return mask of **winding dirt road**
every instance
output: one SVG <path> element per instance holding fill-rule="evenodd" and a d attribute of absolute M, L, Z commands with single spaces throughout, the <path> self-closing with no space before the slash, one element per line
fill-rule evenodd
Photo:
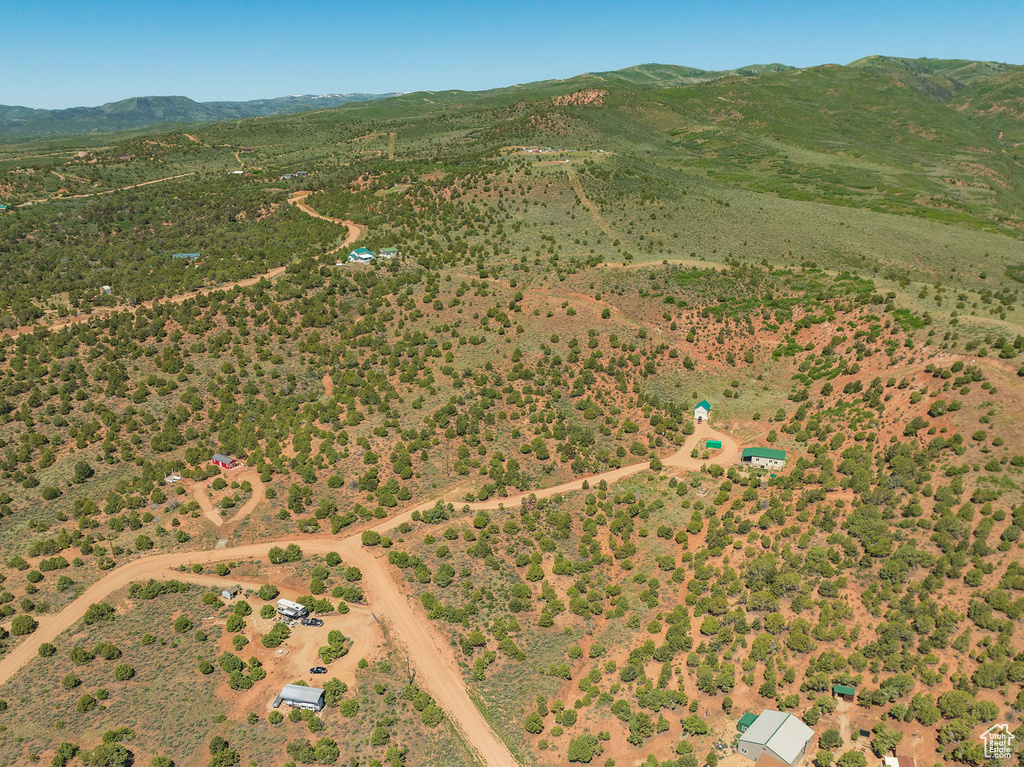
<path fill-rule="evenodd" d="M 309 191 L 300 191 L 292 193 L 287 201 L 311 217 L 346 226 L 349 232 L 342 243 L 326 253 L 330 255 L 355 243 L 365 232 L 365 228 L 351 221 L 326 216 L 319 213 L 305 203 L 306 198 L 313 193 Z"/>
<path fill-rule="evenodd" d="M 232 481 L 249 481 L 253 488 L 251 497 L 235 513 L 228 517 L 222 517 L 220 513 L 214 506 L 207 490 L 207 486 L 214 480 L 194 483 L 191 490 L 193 498 L 199 503 L 204 515 L 217 529 L 222 537 L 228 536 L 240 522 L 250 515 L 257 505 L 265 499 L 265 487 L 260 478 L 259 473 L 252 469 L 248 469 L 237 474 L 224 473 L 224 479 Z"/>
<path fill-rule="evenodd" d="M 177 304 L 195 296 L 206 295 L 218 291 L 229 291 L 236 287 L 250 287 L 265 279 L 271 282 L 286 271 L 286 267 L 280 266 L 255 276 L 224 284 L 199 289 L 190 293 L 178 294 L 137 304 L 133 306 L 108 306 L 96 307 L 89 313 L 63 319 L 57 323 L 49 325 L 27 325 L 0 331 L 0 338 L 14 337 L 33 332 L 40 328 L 53 333 L 70 326 L 121 311 L 133 311 L 139 308 L 152 309 L 155 302 Z M 309 191 L 295 192 L 288 201 L 308 215 L 335 223 L 345 225 L 348 229 L 348 234 L 343 242 L 325 253 L 330 255 L 353 244 L 365 234 L 365 228 L 349 221 L 327 217 L 318 213 L 303 202 Z M 85 197 L 116 192 L 162 181 L 189 176 L 194 174 L 183 175 L 154 180 L 123 188 L 73 197 Z"/>
<path fill-rule="evenodd" d="M 375 615 L 391 624 L 394 638 L 406 646 L 411 662 L 416 666 L 418 683 L 432 695 L 484 763 L 496 767 L 517 767 L 518 763 L 470 698 L 450 645 L 425 616 L 421 607 L 407 599 L 389 572 L 381 550 L 362 547 L 359 529 L 339 539 L 326 534 L 266 541 L 256 544 L 192 552 L 173 552 L 150 555 L 125 563 L 90 587 L 70 605 L 56 615 L 38 615 L 38 629 L 0 661 L 0 685 L 6 682 L 24 665 L 35 657 L 41 644 L 52 641 L 84 617 L 87 607 L 136 581 L 171 577 L 207 585 L 220 585 L 227 580 L 175 570 L 181 565 L 206 564 L 232 559 L 266 557 L 271 547 L 296 543 L 306 555 L 337 552 L 347 565 L 359 567 L 363 574 L 362 584 Z M 730 466 L 738 456 L 739 444 L 727 434 L 716 432 L 707 424 L 701 424 L 678 451 L 662 460 L 665 466 L 695 471 L 707 462 Z M 538 490 L 469 504 L 470 509 L 513 508 L 528 496 L 543 498 L 580 489 L 585 478 L 594 485 L 602 480 L 611 483 L 636 474 L 649 467 L 646 461 Z M 708 436 L 722 440 L 724 449 L 708 462 L 690 458 L 689 452 Z M 431 508 L 437 500 L 429 500 L 368 528 L 383 533 L 410 519 L 414 511 Z M 262 482 L 250 502 L 254 509 L 263 495 Z"/>

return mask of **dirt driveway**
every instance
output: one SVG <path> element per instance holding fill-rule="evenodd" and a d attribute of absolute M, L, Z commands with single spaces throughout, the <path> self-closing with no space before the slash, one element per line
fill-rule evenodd
<path fill-rule="evenodd" d="M 98 581 L 60 613 L 38 616 L 38 628 L 0 662 L 0 685 L 6 682 L 25 664 L 35 657 L 41 644 L 51 641 L 82 618 L 88 606 L 135 581 L 173 577 L 209 585 L 231 584 L 235 581 L 174 570 L 181 565 L 208 564 L 236 558 L 265 558 L 271 547 L 296 543 L 306 555 L 323 555 L 336 551 L 347 565 L 359 567 L 363 574 L 362 582 L 374 622 L 381 620 L 391 623 L 394 638 L 405 646 L 411 663 L 416 667 L 418 683 L 432 695 L 485 764 L 500 767 L 514 767 L 518 764 L 505 744 L 496 735 L 470 697 L 450 645 L 426 617 L 421 607 L 408 600 L 391 576 L 379 550 L 363 548 L 359 530 L 339 539 L 324 535 L 264 541 L 260 543 L 206 551 L 156 554 L 128 562 Z M 702 423 L 677 452 L 662 460 L 665 465 L 694 471 L 705 463 L 733 464 L 739 451 L 738 442 Z M 584 478 L 594 484 L 604 480 L 611 483 L 638 473 L 650 465 L 646 461 L 547 488 L 493 500 L 468 504 L 471 509 L 494 509 L 500 506 L 513 507 L 532 494 L 542 498 L 581 489 Z M 689 452 L 703 439 L 712 437 L 723 440 L 723 450 L 707 462 L 689 458 Z M 432 499 L 370 528 L 382 533 L 411 518 L 412 512 L 432 507 Z M 309 660 L 306 654 L 282 665 L 282 672 L 293 673 L 293 661 L 303 665 Z"/>

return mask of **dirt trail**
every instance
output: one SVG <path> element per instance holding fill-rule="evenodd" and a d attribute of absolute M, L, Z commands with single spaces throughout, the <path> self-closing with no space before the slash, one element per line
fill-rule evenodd
<path fill-rule="evenodd" d="M 199 139 L 192 135 L 187 133 L 182 134 L 191 141 L 195 143 L 202 143 Z"/>
<path fill-rule="evenodd" d="M 43 326 L 29 325 L 0 331 L 0 338 L 15 337 L 34 332 L 40 327 L 49 332 L 56 332 L 72 325 L 121 311 L 133 311 L 139 308 L 152 309 L 155 302 L 178 304 L 192 297 L 254 285 L 264 279 L 273 280 L 285 272 L 286 267 L 280 266 L 255 276 L 229 283 L 203 288 L 190 293 L 179 294 L 137 304 L 133 306 L 109 306 L 96 307 L 89 313 L 63 319 L 57 323 Z M 365 234 L 365 228 L 353 222 L 327 217 L 318 213 L 303 202 L 310 191 L 301 191 L 292 194 L 288 201 L 310 216 L 345 225 L 348 229 L 348 234 L 343 242 L 325 253 L 331 255 L 353 244 Z M 184 174 L 142 183 L 132 186 L 84 195 L 75 195 L 76 198 L 105 194 L 195 174 Z M 34 202 L 45 202 L 48 200 L 38 200 Z M 52 199 L 72 199 L 69 197 Z"/>
<path fill-rule="evenodd" d="M 305 199 L 313 192 L 307 191 L 293 192 L 289 197 L 288 202 L 312 217 L 338 224 L 345 225 L 348 230 L 348 235 L 342 243 L 326 253 L 330 255 L 353 244 L 365 234 L 365 228 L 351 221 L 324 216 L 305 203 Z"/>
<path fill-rule="evenodd" d="M 229 291 L 236 287 L 248 287 L 256 284 L 264 279 L 273 280 L 285 272 L 286 266 L 274 268 L 265 273 L 233 282 L 200 289 L 191 293 L 179 294 L 136 304 L 135 306 L 106 306 L 94 308 L 89 314 L 81 314 L 71 318 L 65 318 L 61 322 L 40 327 L 49 332 L 56 332 L 72 325 L 114 313 L 126 311 L 133 312 L 139 308 L 152 309 L 155 302 L 175 304 L 181 303 L 190 298 L 219 291 Z M 0 338 L 18 336 L 36 331 L 37 326 L 21 326 L 0 332 Z"/>
<path fill-rule="evenodd" d="M 580 199 L 583 205 L 591 214 L 594 220 L 598 225 L 613 242 L 619 238 L 605 218 L 601 214 L 596 206 L 589 199 L 584 192 L 576 172 L 572 165 L 568 165 L 566 169 L 571 183 L 575 192 Z"/>
<path fill-rule="evenodd" d="M 199 503 L 205 517 L 215 526 L 222 537 L 227 537 L 242 520 L 249 516 L 259 503 L 265 499 L 265 487 L 256 471 L 250 469 L 237 474 L 224 473 L 225 478 L 234 481 L 249 481 L 253 488 L 252 495 L 241 508 L 229 517 L 222 517 L 219 511 L 214 507 L 207 490 L 208 482 L 194 483 L 191 491 L 194 499 Z"/>
<path fill-rule="evenodd" d="M 431 693 L 487 766 L 516 767 L 516 760 L 490 727 L 469 696 L 450 646 L 425 616 L 421 607 L 407 599 L 391 576 L 378 551 L 361 546 L 361 530 L 340 539 L 324 534 L 292 539 L 288 538 L 222 549 L 154 554 L 128 562 L 92 585 L 70 605 L 57 614 L 38 615 L 38 629 L 0 661 L 0 685 L 6 682 L 24 665 L 36 656 L 40 645 L 53 640 L 83 617 L 88 606 L 137 580 L 173 577 L 206 584 L 225 584 L 226 580 L 175 571 L 179 566 L 253 557 L 264 558 L 272 547 L 296 543 L 306 555 L 338 552 L 346 563 L 360 568 L 373 613 L 393 626 L 395 639 L 405 644 L 421 685 Z M 698 470 L 704 463 L 732 464 L 740 450 L 737 441 L 703 423 L 678 451 L 662 460 L 667 467 Z M 472 509 L 512 508 L 531 495 L 542 498 L 581 489 L 584 478 L 592 483 L 613 482 L 633 475 L 649 467 L 646 461 L 545 488 L 488 501 L 466 504 Z M 689 458 L 689 452 L 703 439 L 710 437 L 722 439 L 724 449 L 707 462 Z M 429 508 L 436 502 L 431 499 L 375 525 L 372 529 L 384 533 L 412 516 L 413 511 Z M 247 506 L 254 508 L 262 497 L 262 483 Z M 205 491 L 196 494 L 197 500 L 205 496 Z"/>
<path fill-rule="evenodd" d="M 454 498 L 438 497 L 425 501 L 386 520 L 371 528 L 383 533 L 391 530 L 404 522 L 411 521 L 414 512 L 422 512 L 431 508 L 439 501 L 452 503 L 459 509 L 466 507 L 471 511 L 517 508 L 523 500 L 533 497 L 538 499 L 549 498 L 559 494 L 582 490 L 584 480 L 593 488 L 603 480 L 610 484 L 629 477 L 649 468 L 649 460 L 591 475 L 577 478 L 555 486 L 516 493 L 503 497 L 496 497 L 483 501 L 467 502 Z M 661 459 L 664 466 L 690 471 L 695 471 L 707 464 L 717 464 L 727 467 L 736 463 L 739 456 L 739 443 L 729 435 L 715 430 L 707 423 L 697 424 L 695 431 L 675 453 Z M 690 453 L 700 441 L 708 438 L 722 440 L 723 448 L 707 461 L 690 457 Z"/>
<path fill-rule="evenodd" d="M 76 199 L 111 194 L 118 192 L 175 179 L 188 177 L 197 174 L 193 172 L 162 178 L 152 180 L 114 189 L 91 193 L 80 194 L 68 196 L 58 196 L 49 199 L 53 200 Z"/>
<path fill-rule="evenodd" d="M 48 198 L 43 198 L 30 200 L 23 203 L 18 207 L 24 207 L 28 205 L 40 204 L 52 201 L 87 198 L 89 197 L 105 195 L 136 188 L 169 180 L 188 177 L 197 174 L 193 172 L 168 177 L 160 178 L 118 188 L 96 192 L 71 195 L 58 195 Z"/>

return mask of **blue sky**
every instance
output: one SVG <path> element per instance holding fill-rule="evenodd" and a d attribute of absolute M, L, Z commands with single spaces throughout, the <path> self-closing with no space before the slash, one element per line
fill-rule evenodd
<path fill-rule="evenodd" d="M 383 92 L 458 88 L 475 90 L 652 62 L 718 69 L 773 62 L 801 66 L 848 62 L 869 54 L 980 59 L 1024 64 L 1024 8 L 1019 0 L 936 0 L 743 2 L 730 0 L 623 2 L 601 0 L 563 2 L 460 0 L 258 2 L 235 0 L 119 0 L 0 0 L 0 103 L 48 108 L 93 105 L 139 95 L 183 95 L 199 100 L 240 100 L 302 93 Z"/>

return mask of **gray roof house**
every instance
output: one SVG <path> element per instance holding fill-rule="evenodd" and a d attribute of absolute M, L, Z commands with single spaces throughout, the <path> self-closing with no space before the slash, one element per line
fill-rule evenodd
<path fill-rule="evenodd" d="M 740 753 L 756 762 L 764 753 L 793 767 L 801 762 L 814 736 L 814 731 L 794 715 L 773 710 L 764 710 L 739 738 L 737 747 Z"/>
<path fill-rule="evenodd" d="M 322 710 L 325 705 L 325 693 L 323 689 L 315 688 L 292 684 L 286 684 L 273 703 L 273 708 L 278 708 L 282 702 L 294 708 L 301 708 L 316 711 Z"/>

